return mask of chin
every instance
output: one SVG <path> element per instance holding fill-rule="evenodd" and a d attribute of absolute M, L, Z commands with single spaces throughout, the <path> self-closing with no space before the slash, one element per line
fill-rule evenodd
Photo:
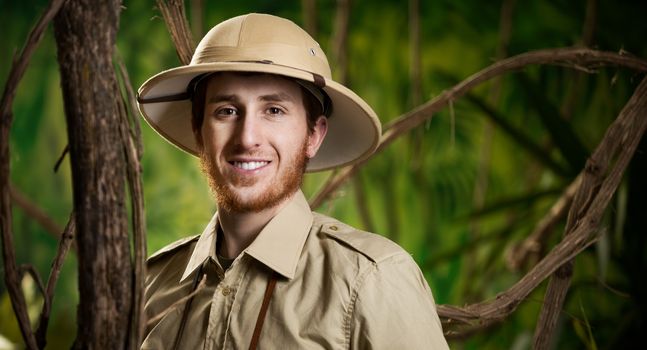
<path fill-rule="evenodd" d="M 215 187 L 214 192 L 219 209 L 229 212 L 244 213 L 258 212 L 276 207 L 292 195 L 295 191 L 286 191 L 284 187 L 281 191 L 280 186 L 258 185 L 242 188 L 233 188 L 227 185 Z"/>

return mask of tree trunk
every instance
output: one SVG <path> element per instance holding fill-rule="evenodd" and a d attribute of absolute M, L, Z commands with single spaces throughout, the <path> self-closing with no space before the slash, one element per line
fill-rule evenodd
<path fill-rule="evenodd" d="M 120 96 L 112 60 L 121 3 L 117 0 L 70 0 L 64 6 L 55 19 L 54 25 L 67 125 L 73 182 L 74 209 L 76 214 L 80 301 L 78 308 L 78 328 L 74 349 L 118 349 L 127 347 L 132 298 L 132 266 L 129 248 L 127 211 L 125 204 L 125 175 L 126 163 L 120 130 Z"/>

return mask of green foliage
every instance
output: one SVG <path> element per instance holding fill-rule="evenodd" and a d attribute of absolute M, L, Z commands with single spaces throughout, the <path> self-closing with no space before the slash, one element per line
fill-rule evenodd
<path fill-rule="evenodd" d="M 446 108 L 411 133 L 403 136 L 374 158 L 359 173 L 359 181 L 349 182 L 318 210 L 361 228 L 368 226 L 400 243 L 419 263 L 432 288 L 437 302 L 461 305 L 493 297 L 516 282 L 530 266 L 515 273 L 506 266 L 505 255 L 512 244 L 526 237 L 578 172 L 643 76 L 622 69 L 608 68 L 590 75 L 560 67 L 529 67 L 521 73 L 506 75 L 498 82 L 487 82 L 453 104 L 453 114 Z M 635 259 L 645 247 L 625 242 L 636 242 L 646 224 L 630 214 L 646 210 L 643 202 L 636 210 L 635 196 L 647 196 L 646 190 L 627 180 L 606 221 L 607 237 L 576 259 L 573 284 L 560 323 L 556 348 L 613 348 L 631 341 L 632 324 L 645 322 L 635 269 L 645 268 L 645 260 Z M 50 28 L 35 54 L 19 88 L 14 105 L 15 116 L 10 138 L 12 183 L 63 227 L 72 207 L 72 189 L 68 158 L 56 174 L 51 170 L 67 142 L 54 39 Z M 405 1 L 352 1 L 348 44 L 350 86 L 374 108 L 384 124 L 411 109 L 408 7 Z M 493 62 L 500 38 L 500 2 L 489 3 L 443 0 L 420 3 L 422 95 L 425 101 Z M 149 254 L 180 237 L 200 233 L 216 208 L 195 159 L 164 142 L 146 123 L 142 123 L 144 146 L 143 170 Z M 179 64 L 163 20 L 151 1 L 126 1 L 122 12 L 117 48 L 127 67 L 135 88 L 155 73 Z M 542 48 L 581 45 L 587 1 L 565 2 L 534 0 L 515 3 L 508 56 Z M 598 1 L 594 40 L 595 48 L 612 51 L 625 50 L 638 57 L 646 57 L 645 2 L 627 1 L 621 6 L 609 1 Z M 464 341 L 453 342 L 451 347 L 469 349 L 529 348 L 544 294 L 544 286 L 533 292 L 509 319 Z M 0 2 L 3 38 L 0 42 L 0 76 L 5 82 L 13 52 L 22 45 L 28 32 L 45 5 L 45 0 Z M 19 263 L 32 263 L 46 280 L 58 241 L 18 208 L 14 208 L 14 234 Z M 52 348 L 68 348 L 75 334 L 76 264 L 73 252 L 68 257 L 57 289 L 48 340 Z M 302 25 L 301 2 L 249 1 L 232 2 L 206 2 L 202 14 L 206 28 L 229 17 L 248 12 L 266 12 L 284 16 Z M 330 56 L 334 26 L 335 0 L 318 0 L 318 39 Z M 7 300 L 4 284 L 0 284 L 0 334 L 15 343 L 21 342 Z M 331 172 L 307 175 L 303 187 L 308 197 L 317 192 Z M 548 250 L 562 237 L 563 221 L 549 237 Z M 475 199 L 476 182 L 486 180 L 482 204 Z M 359 187 L 367 200 L 357 204 L 355 194 Z M 360 216 L 359 205 L 367 208 L 370 222 Z M 40 306 L 34 298 L 29 305 Z"/>

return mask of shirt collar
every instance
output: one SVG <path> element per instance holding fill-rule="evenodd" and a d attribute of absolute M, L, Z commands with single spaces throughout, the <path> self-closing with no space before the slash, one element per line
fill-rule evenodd
<path fill-rule="evenodd" d="M 249 255 L 278 273 L 290 279 L 294 277 L 298 261 L 313 221 L 312 213 L 308 203 L 302 191 L 298 190 L 293 197 L 268 223 L 261 231 L 256 238 L 243 252 Z M 209 258 L 216 259 L 215 251 L 217 235 L 218 215 L 217 212 L 211 220 L 199 238 L 182 277 L 181 282 L 190 275 Z"/>
<path fill-rule="evenodd" d="M 197 242 L 184 272 L 180 280 L 182 282 L 210 257 L 215 260 L 216 258 L 215 252 L 217 232 L 216 228 L 219 224 L 218 216 L 216 212 L 200 236 Z"/>

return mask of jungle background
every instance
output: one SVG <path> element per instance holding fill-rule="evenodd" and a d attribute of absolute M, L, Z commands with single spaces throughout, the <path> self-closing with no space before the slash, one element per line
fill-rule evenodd
<path fill-rule="evenodd" d="M 418 262 L 433 291 L 437 304 L 464 305 L 492 298 L 521 278 L 563 235 L 565 217 L 558 221 L 525 260 L 515 259 L 513 254 L 569 186 L 643 77 L 628 69 L 604 68 L 591 72 L 551 66 L 532 66 L 483 84 L 380 152 L 316 209 L 357 227 L 385 235 L 402 245 Z M 440 0 L 422 1 L 353 0 L 348 6 L 347 44 L 339 45 L 338 10 L 346 1 L 251 1 L 222 2 L 195 0 L 185 2 L 195 42 L 212 26 L 230 17 L 250 12 L 265 12 L 288 18 L 308 29 L 325 49 L 337 80 L 344 81 L 373 107 L 384 125 L 497 60 L 536 49 L 579 46 L 647 58 L 647 1 L 569 1 L 545 0 L 476 2 Z M 598 241 L 575 258 L 573 281 L 560 317 L 553 348 L 611 349 L 638 343 L 645 329 L 647 309 L 644 279 L 647 225 L 646 142 L 644 137 L 604 217 Z M 72 209 L 72 182 L 67 158 L 56 172 L 52 168 L 68 143 L 54 37 L 50 26 L 19 86 L 13 108 L 15 117 L 10 136 L 12 186 L 25 205 L 40 209 L 49 220 L 45 226 L 20 205 L 13 206 L 13 229 L 18 263 L 32 263 L 41 276 L 47 276 L 62 231 Z M 195 159 L 163 141 L 143 120 L 144 155 L 142 160 L 148 248 L 149 254 L 177 239 L 201 232 L 216 208 Z M 180 65 L 173 43 L 154 1 L 124 1 L 117 40 L 117 56 L 123 60 L 135 89 L 157 72 Z M 450 341 L 452 349 L 529 349 L 545 291 L 545 281 L 504 322 Z M 69 348 L 75 337 L 78 296 L 76 255 L 68 254 L 56 290 L 48 336 L 49 349 Z M 42 0 L 2 1 L 0 7 L 0 79 L 5 82 L 14 55 L 47 2 Z M 0 348 L 21 347 L 21 338 L 4 284 L 0 284 Z M 22 280 L 32 320 L 36 320 L 43 300 L 29 275 Z M 331 172 L 307 175 L 303 189 L 312 198 L 322 187 Z"/>

